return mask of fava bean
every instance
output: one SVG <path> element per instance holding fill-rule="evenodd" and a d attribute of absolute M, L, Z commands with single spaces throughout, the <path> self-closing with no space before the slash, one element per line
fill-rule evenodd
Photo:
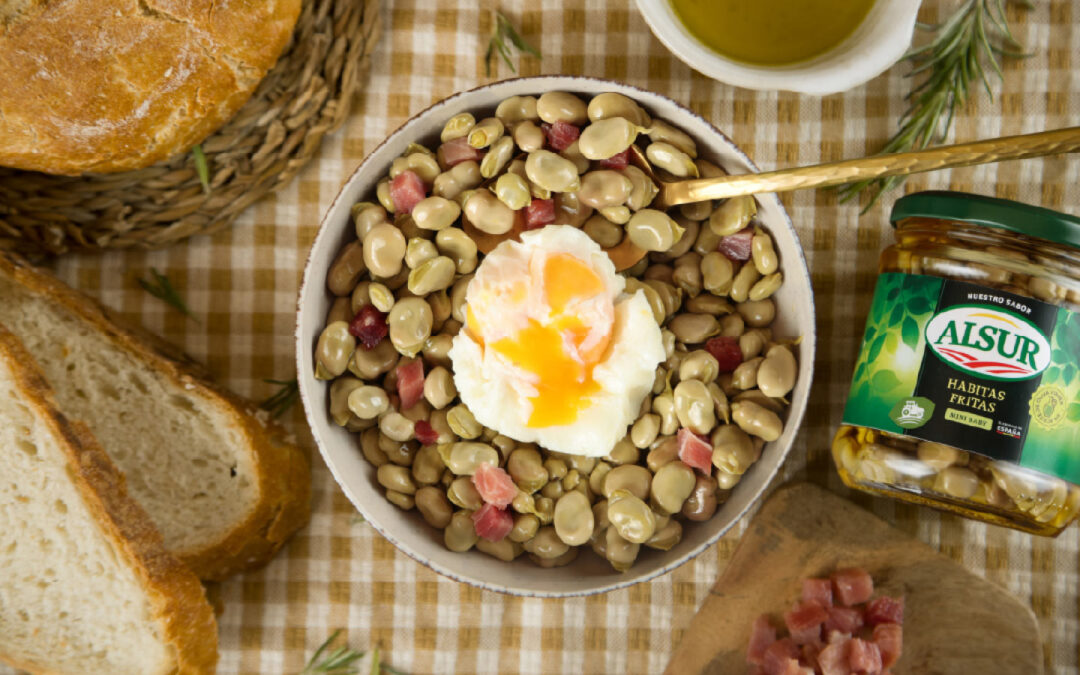
<path fill-rule="evenodd" d="M 684 517 L 691 521 L 703 522 L 710 519 L 715 513 L 718 507 L 717 491 L 718 487 L 713 478 L 699 475 L 696 479 L 694 489 L 686 500 L 680 513 Z"/>
<path fill-rule="evenodd" d="M 415 504 L 424 519 L 430 526 L 441 529 L 446 528 L 449 524 L 453 514 L 453 510 L 443 491 L 436 487 L 426 486 L 418 489 L 414 497 Z"/>
<path fill-rule="evenodd" d="M 408 240 L 404 259 L 407 267 L 412 271 L 424 263 L 439 256 L 436 246 L 431 241 L 421 238 L 413 238 Z"/>
<path fill-rule="evenodd" d="M 602 486 L 602 494 L 609 499 L 617 491 L 625 491 L 643 500 L 648 497 L 652 476 L 647 468 L 634 464 L 625 464 L 613 468 L 607 473 Z"/>
<path fill-rule="evenodd" d="M 676 316 L 668 323 L 668 327 L 680 341 L 686 344 L 699 344 L 704 342 L 709 338 L 720 333 L 720 325 L 715 316 L 708 314 L 683 313 Z"/>
<path fill-rule="evenodd" d="M 783 345 L 777 345 L 770 348 L 759 368 L 757 374 L 757 385 L 764 394 L 771 398 L 780 398 L 785 396 L 790 392 L 794 385 L 798 367 L 794 356 L 789 348 Z"/>
<path fill-rule="evenodd" d="M 602 549 L 604 555 L 615 570 L 622 572 L 628 571 L 635 561 L 640 549 L 640 545 L 628 541 L 619 534 L 616 528 L 608 527 L 605 532 Z"/>
<path fill-rule="evenodd" d="M 656 528 L 656 516 L 644 501 L 625 490 L 617 490 L 608 497 L 607 517 L 610 522 L 610 527 L 617 531 L 622 538 L 632 543 L 640 544 L 652 537 Z"/>
<path fill-rule="evenodd" d="M 754 402 L 745 400 L 737 400 L 732 403 L 732 419 L 738 426 L 748 434 L 759 437 L 770 442 L 778 439 L 783 429 L 783 425 L 776 413 Z"/>
<path fill-rule="evenodd" d="M 355 350 L 356 339 L 349 333 L 347 322 L 339 321 L 328 325 L 321 334 L 316 347 L 315 374 L 317 379 L 330 380 L 344 373 Z"/>
<path fill-rule="evenodd" d="M 725 299 L 709 293 L 710 294 L 702 294 L 688 299 L 684 305 L 686 310 L 693 313 L 698 313 L 711 314 L 715 316 L 729 314 L 734 311 L 734 307 Z"/>
<path fill-rule="evenodd" d="M 684 230 L 664 212 L 651 209 L 641 209 L 632 215 L 627 225 L 627 233 L 632 243 L 646 251 L 666 251 L 683 237 Z"/>
<path fill-rule="evenodd" d="M 463 510 L 454 513 L 449 524 L 444 531 L 444 543 L 449 550 L 457 552 L 464 552 L 469 550 L 476 544 L 479 539 L 471 518 L 473 511 Z"/>
<path fill-rule="evenodd" d="M 752 260 L 759 273 L 763 276 L 770 275 L 777 271 L 778 265 L 778 260 L 774 248 L 772 239 L 768 233 L 759 230 L 752 238 L 751 248 Z"/>
<path fill-rule="evenodd" d="M 481 161 L 481 175 L 486 178 L 491 178 L 500 174 L 511 159 L 515 148 L 513 139 L 507 136 L 503 136 L 496 141 L 494 143 Z"/>
<path fill-rule="evenodd" d="M 627 119 L 620 117 L 613 117 L 592 123 L 583 130 L 578 140 L 580 151 L 585 158 L 592 160 L 603 160 L 608 159 L 627 150 L 637 137 L 639 128 Z"/>
<path fill-rule="evenodd" d="M 665 524 L 657 529 L 653 536 L 644 545 L 657 550 L 668 551 L 681 541 L 682 533 L 682 526 L 680 522 L 672 518 Z"/>
<path fill-rule="evenodd" d="M 444 256 L 437 256 L 421 264 L 410 273 L 408 284 L 409 291 L 419 296 L 423 296 L 445 290 L 453 281 L 456 271 L 456 266 L 453 260 Z"/>
<path fill-rule="evenodd" d="M 358 377 L 365 380 L 373 380 L 392 370 L 399 360 L 399 354 L 392 343 L 388 340 L 384 340 L 371 349 L 356 349 L 348 366 L 349 370 Z"/>
<path fill-rule="evenodd" d="M 573 491 L 565 494 L 555 503 L 553 518 L 554 531 L 562 542 L 570 546 L 579 546 L 588 542 L 592 535 L 595 523 L 589 500 L 582 493 Z"/>
<path fill-rule="evenodd" d="M 393 160 L 389 174 L 391 179 L 407 171 L 412 171 L 426 184 L 430 185 L 442 171 L 435 157 L 429 152 L 416 152 Z"/>
<path fill-rule="evenodd" d="M 674 397 L 675 411 L 681 425 L 699 434 L 708 434 L 716 424 L 713 400 L 705 384 L 698 380 L 683 380 L 674 388 Z"/>
<path fill-rule="evenodd" d="M 409 469 L 392 464 L 384 464 L 377 469 L 377 479 L 380 485 L 389 490 L 393 490 L 404 494 L 411 495 L 415 494 L 417 489 L 410 475 Z"/>
<path fill-rule="evenodd" d="M 693 158 L 697 157 L 696 144 L 689 135 L 664 120 L 654 119 L 649 129 L 645 132 L 653 143 L 661 142 L 671 145 Z"/>
<path fill-rule="evenodd" d="M 472 510 L 477 510 L 482 506 L 483 502 L 482 498 L 469 477 L 462 476 L 454 479 L 451 483 L 447 490 L 447 497 L 453 504 L 461 508 Z"/>
<path fill-rule="evenodd" d="M 505 128 L 502 122 L 496 118 L 490 117 L 482 120 L 475 125 L 468 133 L 468 142 L 471 147 L 480 149 L 489 147 L 503 136 Z"/>
<path fill-rule="evenodd" d="M 536 112 L 540 119 L 549 124 L 561 122 L 578 126 L 585 124 L 588 120 L 586 103 L 576 96 L 567 92 L 554 91 L 545 93 L 537 99 Z"/>
<path fill-rule="evenodd" d="M 917 445 L 917 456 L 920 461 L 937 471 L 942 471 L 951 466 L 964 463 L 960 459 L 965 453 L 951 446 L 924 441 Z"/>
<path fill-rule="evenodd" d="M 514 450 L 508 456 L 506 469 L 518 487 L 530 493 L 536 492 L 548 483 L 549 476 L 543 465 L 543 461 L 539 452 L 535 449 L 522 447 Z"/>
<path fill-rule="evenodd" d="M 775 305 L 771 299 L 766 299 L 758 301 L 751 301 L 740 303 L 736 305 L 736 310 L 744 320 L 746 324 L 752 327 L 759 328 L 765 327 L 772 323 L 775 317 Z"/>
<path fill-rule="evenodd" d="M 601 215 L 597 214 L 589 218 L 585 223 L 583 229 L 586 234 L 604 249 L 616 247 L 622 240 L 624 235 L 624 230 L 616 224 L 609 221 Z"/>
<path fill-rule="evenodd" d="M 439 482 L 446 468 L 435 445 L 427 445 L 419 448 L 414 458 L 411 471 L 414 482 L 420 485 L 434 485 Z"/>
<path fill-rule="evenodd" d="M 363 247 L 360 241 L 352 241 L 344 247 L 330 267 L 327 277 L 327 284 L 330 291 L 337 296 L 346 296 L 351 293 L 366 270 Z"/>
<path fill-rule="evenodd" d="M 512 229 L 515 221 L 515 211 L 498 200 L 496 196 L 486 189 L 481 189 L 474 192 L 464 203 L 464 215 L 473 226 L 485 233 L 496 235 L 504 234 Z"/>
<path fill-rule="evenodd" d="M 713 432 L 710 439 L 713 447 L 712 463 L 719 470 L 738 475 L 744 473 L 757 459 L 757 451 L 749 435 L 738 426 L 734 424 L 724 424 L 717 427 Z"/>
<path fill-rule="evenodd" d="M 760 366 L 764 359 L 760 356 L 743 362 L 736 367 L 732 374 L 732 386 L 738 389 L 743 390 L 752 389 L 757 387 L 757 373 Z"/>
<path fill-rule="evenodd" d="M 343 297 L 339 297 L 334 300 L 329 311 L 325 322 L 327 325 L 339 321 L 350 322 L 356 313 L 351 310 L 351 303 L 349 298 Z"/>
<path fill-rule="evenodd" d="M 696 350 L 688 354 L 681 363 L 679 369 L 679 377 L 680 381 L 694 380 L 709 383 L 715 380 L 719 372 L 719 363 L 709 352 L 702 350 Z"/>
<path fill-rule="evenodd" d="M 440 135 L 440 139 L 443 143 L 467 136 L 471 130 L 475 125 L 475 119 L 473 115 L 467 112 L 463 112 L 451 117 L 446 123 L 443 128 Z"/>
<path fill-rule="evenodd" d="M 675 514 L 681 511 L 685 501 L 691 494 L 696 484 L 694 470 L 679 460 L 672 460 L 657 469 L 653 478 L 650 491 L 653 502 L 666 514 Z"/>
<path fill-rule="evenodd" d="M 934 490 L 959 499 L 969 499 L 974 496 L 980 485 L 980 481 L 976 473 L 965 467 L 950 466 L 943 469 L 938 473 L 934 483 Z"/>
<path fill-rule="evenodd" d="M 621 94 L 610 92 L 605 92 L 593 97 L 589 102 L 587 108 L 588 121 L 594 122 L 615 117 L 623 117 L 641 128 L 648 128 L 652 123 L 651 117 L 636 102 Z"/>
<path fill-rule="evenodd" d="M 331 417 L 338 426 L 345 426 L 353 416 L 348 405 L 348 398 L 353 391 L 364 386 L 363 381 L 353 377 L 347 376 L 335 379 L 330 385 L 330 409 Z"/>
<path fill-rule="evenodd" d="M 585 173 L 581 179 L 581 187 L 577 194 L 581 202 L 586 205 L 597 209 L 621 205 L 625 203 L 629 197 L 633 186 L 629 178 L 617 171 L 611 170 L 596 170 Z"/>
<path fill-rule="evenodd" d="M 378 423 L 380 432 L 394 441 L 403 442 L 411 440 L 415 437 L 414 432 L 414 422 L 398 412 L 390 412 L 381 416 Z"/>
<path fill-rule="evenodd" d="M 499 467 L 499 454 L 493 447 L 485 443 L 473 442 L 458 442 L 452 444 L 448 447 L 440 446 L 440 453 L 446 466 L 457 476 L 472 475 L 480 464 L 488 464 L 494 467 Z"/>
<path fill-rule="evenodd" d="M 432 196 L 424 199 L 415 206 L 411 214 L 416 225 L 422 229 L 436 231 L 450 227 L 457 220 L 461 213 L 461 209 L 457 203 L 440 196 Z"/>
<path fill-rule="evenodd" d="M 433 323 L 433 316 L 430 305 L 422 298 L 410 297 L 398 300 L 391 310 L 387 319 L 390 341 L 400 354 L 413 357 L 424 347 L 426 340 L 430 337 Z"/>
<path fill-rule="evenodd" d="M 782 274 L 778 272 L 760 278 L 749 290 L 748 297 L 750 301 L 759 301 L 770 297 L 779 289 L 782 284 Z"/>
<path fill-rule="evenodd" d="M 452 431 L 461 438 L 470 440 L 479 437 L 483 429 L 471 412 L 464 404 L 460 404 L 449 409 L 447 413 L 447 421 Z"/>
<path fill-rule="evenodd" d="M 375 419 L 388 410 L 390 401 L 387 393 L 380 387 L 368 385 L 355 388 L 348 396 L 347 402 L 348 408 L 353 414 L 362 419 Z"/>
<path fill-rule="evenodd" d="M 504 562 L 511 562 L 523 553 L 523 546 L 506 538 L 495 542 L 490 541 L 481 537 L 477 540 L 475 545 L 476 549 L 488 555 Z"/>
<path fill-rule="evenodd" d="M 535 537 L 540 525 L 539 520 L 536 516 L 530 513 L 522 513 L 514 516 L 514 523 L 513 528 L 507 536 L 512 541 L 520 543 L 524 543 Z"/>
<path fill-rule="evenodd" d="M 509 126 L 522 121 L 536 121 L 540 119 L 537 112 L 537 99 L 532 96 L 512 96 L 500 102 L 495 111 L 495 117 L 502 121 L 504 125 Z"/>
<path fill-rule="evenodd" d="M 401 271 L 406 248 L 406 240 L 400 229 L 388 223 L 381 223 L 373 227 L 365 238 L 363 244 L 363 253 L 364 263 L 371 272 L 372 276 L 385 278 L 394 276 Z"/>
<path fill-rule="evenodd" d="M 389 217 L 386 210 L 381 205 L 369 202 L 359 202 L 352 207 L 350 213 L 355 225 L 355 229 L 358 240 L 362 241 L 369 231 L 373 227 L 377 224 L 389 222 Z"/>
<path fill-rule="evenodd" d="M 757 212 L 757 204 L 752 196 L 743 196 L 728 199 L 721 203 L 709 218 L 709 229 L 719 237 L 732 235 L 746 227 Z"/>
<path fill-rule="evenodd" d="M 723 316 L 719 319 L 720 331 L 719 335 L 726 337 L 739 337 L 745 330 L 745 322 L 740 314 L 730 314 Z"/>
<path fill-rule="evenodd" d="M 654 397 L 653 402 L 653 412 L 660 414 L 661 419 L 660 435 L 667 436 L 673 434 L 677 431 L 679 423 L 675 410 L 674 398 L 672 394 L 668 393 L 664 393 Z"/>
<path fill-rule="evenodd" d="M 626 203 L 629 208 L 635 211 L 645 208 L 650 204 L 658 193 L 659 188 L 642 170 L 634 166 L 627 166 L 619 172 L 631 181 L 631 191 Z"/>
<path fill-rule="evenodd" d="M 530 181 L 546 190 L 557 192 L 574 192 L 580 188 L 580 180 L 576 165 L 571 161 L 559 155 L 547 150 L 541 149 L 528 154 L 525 163 L 526 176 Z"/>
<path fill-rule="evenodd" d="M 689 178 L 698 176 L 697 168 L 690 156 L 668 143 L 664 142 L 653 142 L 646 148 L 646 156 L 651 165 L 679 178 Z"/>
<path fill-rule="evenodd" d="M 423 391 L 424 397 L 433 408 L 440 409 L 450 404 L 457 397 L 457 392 L 452 375 L 448 369 L 440 365 L 432 369 L 425 378 Z"/>
<path fill-rule="evenodd" d="M 533 152 L 542 148 L 545 144 L 546 138 L 541 128 L 532 121 L 525 120 L 515 125 L 512 130 L 512 135 L 513 141 L 524 153 Z"/>
<path fill-rule="evenodd" d="M 660 467 L 675 460 L 678 456 L 678 444 L 677 439 L 673 436 L 665 436 L 654 443 L 649 452 L 646 458 L 646 465 L 651 472 L 656 473 Z M 678 422 L 676 418 L 675 425 L 677 426 Z"/>
<path fill-rule="evenodd" d="M 630 437 L 634 446 L 643 449 L 649 446 L 654 441 L 658 434 L 660 425 L 660 416 L 651 413 L 643 415 L 631 426 L 630 433 Z"/>
<path fill-rule="evenodd" d="M 451 200 L 457 199 L 463 192 L 476 188 L 484 181 L 480 173 L 480 166 L 478 162 L 470 160 L 455 165 L 435 178 L 432 189 L 432 194 Z"/>

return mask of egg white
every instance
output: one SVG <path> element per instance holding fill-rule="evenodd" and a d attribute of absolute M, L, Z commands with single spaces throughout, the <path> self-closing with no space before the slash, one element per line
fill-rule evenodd
<path fill-rule="evenodd" d="M 607 455 L 618 441 L 626 435 L 628 426 L 635 420 L 642 401 L 652 388 L 657 366 L 665 357 L 661 333 L 644 294 L 640 290 L 631 296 L 621 293 L 626 281 L 615 272 L 613 264 L 599 246 L 580 230 L 564 226 L 551 226 L 522 235 L 522 241 L 504 256 L 495 255 L 508 241 L 492 252 L 493 270 L 503 265 L 527 264 L 529 248 L 570 253 L 588 262 L 604 281 L 615 300 L 613 325 L 606 357 L 594 366 L 592 376 L 600 388 L 572 424 L 534 428 L 526 425 L 533 408 L 530 399 L 537 391 L 527 375 L 492 350 L 486 350 L 463 329 L 455 338 L 450 353 L 455 383 L 462 400 L 480 423 L 520 442 L 532 442 L 556 452 L 597 457 Z M 482 263 L 478 278 L 485 271 Z"/>

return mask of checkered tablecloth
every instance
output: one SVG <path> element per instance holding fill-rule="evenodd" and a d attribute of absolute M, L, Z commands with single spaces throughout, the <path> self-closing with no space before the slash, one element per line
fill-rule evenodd
<path fill-rule="evenodd" d="M 440 577 L 395 550 L 356 515 L 316 454 L 313 519 L 268 568 L 220 584 L 220 674 L 298 673 L 309 655 L 335 628 L 343 628 L 353 648 L 380 646 L 385 661 L 406 673 L 656 673 L 662 669 L 739 539 L 738 526 L 709 551 L 665 577 L 610 594 L 564 600 L 525 599 L 484 592 Z M 394 0 L 382 8 L 384 29 L 368 80 L 344 129 L 325 140 L 321 155 L 286 188 L 255 205 L 228 231 L 150 253 L 133 251 L 65 257 L 54 264 L 61 277 L 179 345 L 206 363 L 222 382 L 255 399 L 274 391 L 263 379 L 292 379 L 295 298 L 305 256 L 322 214 L 347 176 L 376 144 L 403 121 L 446 95 L 487 81 L 482 61 L 495 2 Z M 856 156 L 875 151 L 894 130 L 909 85 L 903 65 L 849 93 L 822 98 L 741 90 L 709 80 L 678 61 L 655 39 L 629 0 L 501 1 L 497 5 L 545 55 L 518 61 L 520 74 L 563 73 L 609 77 L 665 94 L 701 113 L 736 141 L 763 170 Z M 854 204 L 838 204 L 835 193 L 806 191 L 782 197 L 807 252 L 817 299 L 819 343 L 816 383 L 803 431 L 780 478 L 803 478 L 840 488 L 827 451 L 831 435 L 838 423 L 876 272 L 878 252 L 892 240 L 887 220 L 892 194 L 862 216 Z M 868 497 L 853 497 L 862 504 L 1030 603 L 1039 618 L 1049 672 L 1078 672 L 1080 528 L 1074 526 L 1056 540 L 1035 537 Z M 1031 11 L 1009 6 L 1018 38 L 1034 52 L 1029 59 L 1007 63 L 1002 92 L 993 102 L 980 93 L 956 120 L 955 140 L 964 141 L 1080 124 L 1080 0 L 1037 0 Z M 906 189 L 952 188 L 1008 197 L 1080 214 L 1080 160 L 1055 158 L 945 172 L 912 180 Z M 170 276 L 200 322 L 188 320 L 141 291 L 135 280 L 153 266 Z M 925 0 L 922 18 L 932 20 L 958 0 Z M 285 420 L 304 438 L 303 415 L 296 409 Z M 500 63 L 498 77 L 513 75 Z"/>

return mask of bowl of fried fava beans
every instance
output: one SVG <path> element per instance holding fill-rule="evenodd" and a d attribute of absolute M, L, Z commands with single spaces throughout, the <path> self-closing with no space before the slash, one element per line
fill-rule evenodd
<path fill-rule="evenodd" d="M 367 521 L 406 554 L 443 575 L 490 590 L 540 597 L 583 595 L 620 588 L 668 572 L 714 544 L 761 496 L 794 442 L 810 390 L 815 342 L 813 296 L 803 253 L 790 220 L 774 194 L 659 211 L 648 209 L 652 184 L 618 156 L 594 161 L 582 154 L 610 154 L 610 139 L 588 131 L 590 109 L 599 120 L 632 117 L 628 135 L 662 168 L 704 176 L 757 171 L 745 153 L 707 122 L 668 98 L 619 83 L 583 77 L 547 76 L 503 81 L 451 96 L 409 120 L 366 158 L 328 209 L 309 256 L 300 296 L 297 325 L 297 362 L 302 401 L 318 447 L 339 485 Z M 537 232 L 574 227 L 607 252 L 629 237 L 647 251 L 641 262 L 621 271 L 626 293 L 644 296 L 662 337 L 663 355 L 636 417 L 607 455 L 592 457 L 554 451 L 483 426 L 457 393 L 450 350 L 467 323 L 466 290 L 486 257 L 469 239 L 506 228 L 509 219 Z M 515 496 L 494 509 L 490 474 L 501 476 Z M 581 180 L 561 175 L 572 164 Z"/>

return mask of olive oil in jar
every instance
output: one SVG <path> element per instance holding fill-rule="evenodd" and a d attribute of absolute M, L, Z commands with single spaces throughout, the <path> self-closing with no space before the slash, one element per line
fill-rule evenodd
<path fill-rule="evenodd" d="M 775 66 L 805 61 L 828 51 L 843 41 L 857 29 L 869 12 L 875 0 L 671 0 L 672 8 L 690 32 L 709 48 L 726 57 L 751 64 Z"/>

